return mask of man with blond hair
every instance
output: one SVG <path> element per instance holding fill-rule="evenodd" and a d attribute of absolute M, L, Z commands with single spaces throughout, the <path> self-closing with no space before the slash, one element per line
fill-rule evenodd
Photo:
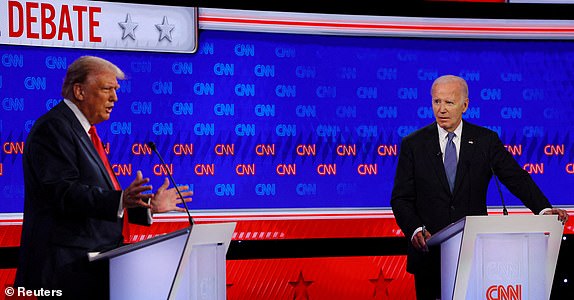
<path fill-rule="evenodd" d="M 62 89 L 64 100 L 36 121 L 26 140 L 23 158 L 25 191 L 24 214 L 20 253 L 15 285 L 31 290 L 47 289 L 60 291 L 60 295 L 69 299 L 97 299 L 108 298 L 107 283 L 98 266 L 90 264 L 86 253 L 113 249 L 123 244 L 122 230 L 125 209 L 129 209 L 129 214 L 143 223 L 151 224 L 151 214 L 169 211 L 183 211 L 175 205 L 181 202 L 174 189 L 168 189 L 167 177 L 163 185 L 153 194 L 146 193 L 153 188 L 147 184 L 150 178 L 144 178 L 140 170 L 130 185 L 126 189 L 121 188 L 108 160 L 94 125 L 108 120 L 118 100 L 116 92 L 119 88 L 118 79 L 124 79 L 124 73 L 112 63 L 104 59 L 91 56 L 83 56 L 72 63 L 67 70 Z M 188 202 L 191 194 L 187 187 L 183 187 L 183 196 Z"/>

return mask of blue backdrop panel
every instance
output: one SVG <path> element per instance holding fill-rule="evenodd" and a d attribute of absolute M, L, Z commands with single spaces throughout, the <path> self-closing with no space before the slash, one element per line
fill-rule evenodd
<path fill-rule="evenodd" d="M 165 173 L 145 143 L 155 141 L 179 184 L 191 184 L 195 194 L 191 209 L 358 208 L 388 207 L 401 138 L 434 120 L 429 93 L 431 83 L 438 76 L 449 73 L 466 77 L 470 87 L 470 107 L 465 116 L 468 121 L 495 129 L 518 161 L 533 177 L 553 203 L 560 205 L 573 204 L 569 189 L 574 183 L 574 162 L 571 137 L 574 108 L 574 43 L 557 41 L 462 40 L 322 36 L 215 31 L 201 31 L 199 52 L 193 55 L 138 52 L 93 51 L 69 49 L 0 46 L 0 141 L 2 145 L 0 172 L 0 212 L 21 212 L 23 207 L 22 148 L 34 120 L 61 101 L 60 88 L 67 66 L 80 55 L 97 55 L 116 63 L 127 75 L 118 92 L 120 98 L 109 121 L 99 125 L 100 136 L 109 147 L 111 161 L 122 185 L 127 187 L 138 169 L 151 178 L 155 189 L 162 183 Z M 489 205 L 499 205 L 492 183 L 488 198 Z M 505 191 L 509 204 L 520 205 L 519 201 Z"/>

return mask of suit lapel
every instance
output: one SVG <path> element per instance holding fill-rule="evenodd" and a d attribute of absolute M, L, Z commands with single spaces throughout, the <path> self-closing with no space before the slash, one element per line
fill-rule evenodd
<path fill-rule="evenodd" d="M 428 158 L 431 163 L 436 175 L 440 182 L 443 189 L 448 193 L 450 193 L 450 190 L 447 179 L 442 158 L 442 153 L 440 149 L 437 125 L 435 121 L 431 126 L 428 127 L 429 132 L 427 134 L 428 138 L 426 142 L 426 147 L 428 150 Z"/>
<path fill-rule="evenodd" d="M 464 121 L 462 135 L 460 146 L 459 157 L 457 167 L 457 173 L 455 181 L 455 186 L 453 192 L 455 195 L 464 179 L 466 175 L 467 177 L 469 170 L 470 162 L 475 153 L 475 138 L 474 131 L 472 125 Z"/>
<path fill-rule="evenodd" d="M 113 183 L 106 169 L 89 136 L 81 125 L 77 118 L 68 106 L 62 101 L 57 107 L 70 122 L 72 129 L 78 140 L 80 140 L 82 146 L 85 153 L 87 153 L 87 158 L 93 162 L 97 164 L 99 170 L 103 178 L 105 178 L 108 187 L 113 189 Z"/>

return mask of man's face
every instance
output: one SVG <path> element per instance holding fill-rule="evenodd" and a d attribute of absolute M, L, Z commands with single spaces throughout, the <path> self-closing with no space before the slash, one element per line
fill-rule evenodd
<path fill-rule="evenodd" d="M 469 101 L 468 98 L 463 98 L 461 85 L 457 82 L 451 81 L 452 82 L 439 83 L 435 85 L 432 91 L 432 102 L 433 110 L 436 120 L 440 127 L 452 133 L 458 126 L 462 120 L 462 114 L 467 110 Z"/>
<path fill-rule="evenodd" d="M 110 71 L 103 71 L 95 74 L 89 75 L 85 83 L 75 84 L 74 89 L 74 94 L 79 103 L 78 107 L 86 117 L 90 124 L 94 125 L 109 119 L 115 103 L 118 100 L 116 92 L 119 87 L 115 73 Z"/>

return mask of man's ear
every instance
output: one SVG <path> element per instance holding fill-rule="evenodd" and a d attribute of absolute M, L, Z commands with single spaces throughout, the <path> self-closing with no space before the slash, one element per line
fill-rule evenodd
<path fill-rule="evenodd" d="M 82 84 L 77 83 L 75 85 L 74 83 L 73 89 L 74 97 L 78 100 L 83 100 L 84 96 L 84 90 L 81 85 Z"/>
<path fill-rule="evenodd" d="M 469 106 L 469 98 L 466 98 L 464 102 L 464 106 L 465 106 L 463 110 L 463 113 L 466 112 Z"/>

